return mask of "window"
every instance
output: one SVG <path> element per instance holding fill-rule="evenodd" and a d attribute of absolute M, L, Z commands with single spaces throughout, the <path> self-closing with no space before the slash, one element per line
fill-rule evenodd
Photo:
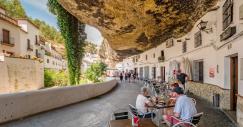
<path fill-rule="evenodd" d="M 183 53 L 187 52 L 187 44 L 185 40 L 182 45 L 182 51 Z"/>
<path fill-rule="evenodd" d="M 152 73 L 153 79 L 156 79 L 156 67 L 153 67 L 152 69 Z"/>
<path fill-rule="evenodd" d="M 153 58 L 155 58 L 155 52 L 153 55 Z"/>
<path fill-rule="evenodd" d="M 196 48 L 202 45 L 202 38 L 201 33 L 199 30 L 196 34 L 195 32 L 194 39 L 194 47 Z"/>
<path fill-rule="evenodd" d="M 233 4 L 231 0 L 226 0 L 226 1 L 223 6 L 223 30 L 224 30 L 230 25 L 233 20 Z"/>
<path fill-rule="evenodd" d="M 49 63 L 49 59 L 47 59 L 47 63 Z"/>
<path fill-rule="evenodd" d="M 161 57 L 164 57 L 164 51 L 162 49 L 161 53 Z"/>
<path fill-rule="evenodd" d="M 27 48 L 30 49 L 30 39 L 27 39 Z"/>
<path fill-rule="evenodd" d="M 193 64 L 193 81 L 198 82 L 202 82 L 203 83 L 204 78 L 203 74 L 204 76 L 203 69 L 203 61 L 201 60 L 197 61 L 194 61 Z"/>
<path fill-rule="evenodd" d="M 147 59 L 147 54 L 145 57 L 146 61 Z"/>
<path fill-rule="evenodd" d="M 36 34 L 35 37 L 36 44 L 38 44 L 38 36 Z"/>
<path fill-rule="evenodd" d="M 38 55 L 38 50 L 36 48 L 36 57 L 40 57 Z"/>
<path fill-rule="evenodd" d="M 3 43 L 10 43 L 10 35 L 8 30 L 4 29 L 3 30 Z"/>

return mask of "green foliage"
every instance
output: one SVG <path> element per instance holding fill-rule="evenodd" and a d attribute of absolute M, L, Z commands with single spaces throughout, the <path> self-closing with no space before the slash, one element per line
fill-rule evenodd
<path fill-rule="evenodd" d="M 6 9 L 6 14 L 11 17 L 16 18 L 24 18 L 28 17 L 26 15 L 26 13 L 19 0 L 0 0 L 0 6 Z"/>
<path fill-rule="evenodd" d="M 50 40 L 54 42 L 61 43 L 59 44 L 64 44 L 64 40 L 60 32 L 58 31 L 57 30 L 57 29 L 52 26 L 49 25 L 43 21 L 42 21 L 38 19 L 31 19 L 30 17 L 30 19 L 35 25 L 39 26 L 39 27 L 41 34 L 45 39 Z"/>
<path fill-rule="evenodd" d="M 97 53 L 97 45 L 93 43 L 89 42 L 85 42 L 85 47 L 84 48 L 86 53 L 95 54 Z"/>
<path fill-rule="evenodd" d="M 44 81 L 45 87 L 61 86 L 67 86 L 68 84 L 68 76 L 66 72 L 64 71 L 56 71 L 48 69 L 45 69 L 44 72 Z"/>
<path fill-rule="evenodd" d="M 90 80 L 91 81 L 96 82 L 100 82 L 100 78 L 103 76 L 105 71 L 106 71 L 107 65 L 102 62 L 98 62 L 91 64 L 91 66 L 86 70 L 84 74 L 86 78 Z"/>
<path fill-rule="evenodd" d="M 82 59 L 84 54 L 84 49 L 83 47 L 85 46 L 84 41 L 87 38 L 85 37 L 80 37 L 79 32 L 80 34 L 79 30 L 82 30 L 83 33 L 84 31 L 85 24 L 79 22 L 78 19 L 65 10 L 58 2 L 57 0 L 48 0 L 48 3 L 49 9 L 52 13 L 57 15 L 58 27 L 59 25 L 60 30 L 62 35 L 65 40 L 65 44 L 68 62 L 69 80 L 71 85 L 79 84 L 80 78 L 80 73 L 81 67 L 80 69 Z"/>

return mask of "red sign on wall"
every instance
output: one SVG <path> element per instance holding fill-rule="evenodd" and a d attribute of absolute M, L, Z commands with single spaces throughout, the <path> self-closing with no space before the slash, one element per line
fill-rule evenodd
<path fill-rule="evenodd" d="M 209 71 L 209 76 L 210 78 L 214 78 L 215 76 L 215 68 L 210 68 Z"/>

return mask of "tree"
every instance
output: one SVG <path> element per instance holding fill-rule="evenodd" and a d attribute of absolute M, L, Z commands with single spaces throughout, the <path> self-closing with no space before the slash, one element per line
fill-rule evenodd
<path fill-rule="evenodd" d="M 0 6 L 6 9 L 6 14 L 11 17 L 16 18 L 24 18 L 28 17 L 26 15 L 26 13 L 19 0 L 0 0 Z"/>
<path fill-rule="evenodd" d="M 102 62 L 98 62 L 91 64 L 89 68 L 86 70 L 84 74 L 87 79 L 94 82 L 100 82 L 100 77 L 103 76 L 105 71 L 106 71 L 107 65 Z"/>
<path fill-rule="evenodd" d="M 97 53 L 97 45 L 93 43 L 89 42 L 86 41 L 85 43 L 85 47 L 84 48 L 86 53 L 95 54 Z"/>

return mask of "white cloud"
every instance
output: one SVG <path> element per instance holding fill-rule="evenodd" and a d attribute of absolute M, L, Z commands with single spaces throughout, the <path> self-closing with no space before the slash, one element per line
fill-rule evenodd
<path fill-rule="evenodd" d="M 37 8 L 42 11 L 46 13 L 51 16 L 55 16 L 51 13 L 50 13 L 48 8 L 47 5 L 48 0 L 20 0 L 23 2 L 27 3 L 36 8 Z"/>

